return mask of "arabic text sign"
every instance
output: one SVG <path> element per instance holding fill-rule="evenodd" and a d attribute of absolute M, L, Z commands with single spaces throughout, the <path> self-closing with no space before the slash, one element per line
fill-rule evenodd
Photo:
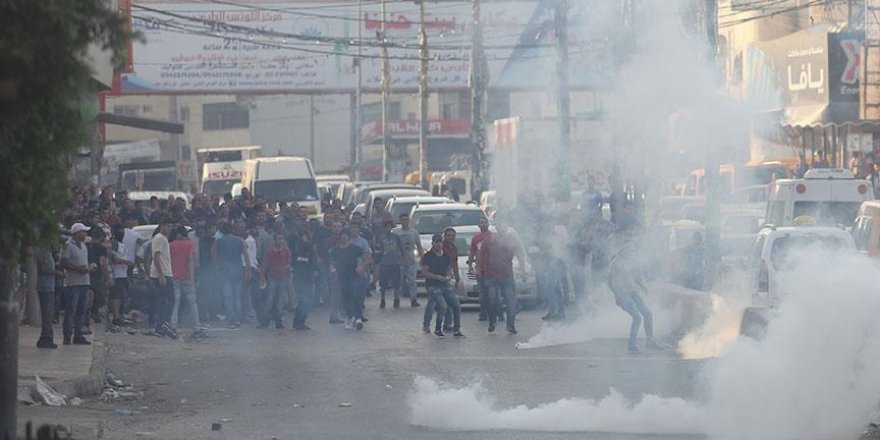
<path fill-rule="evenodd" d="M 146 0 L 135 0 L 132 8 L 133 26 L 145 36 L 145 43 L 136 43 L 133 49 L 133 72 L 122 76 L 122 93 L 228 92 L 351 92 L 357 85 L 356 55 L 361 54 L 363 87 L 377 92 L 381 86 L 382 58 L 379 36 L 383 24 L 378 2 L 365 2 L 360 17 L 351 2 L 327 10 L 327 3 L 278 2 L 261 4 L 243 0 L 235 4 Z M 470 72 L 471 8 L 468 2 L 429 5 L 425 25 L 430 47 L 429 86 L 436 90 L 460 90 L 468 87 Z M 393 89 L 415 90 L 419 84 L 418 8 L 409 2 L 388 2 L 387 37 Z M 530 26 L 537 2 L 489 3 L 483 6 L 483 24 L 487 42 L 486 54 L 491 80 L 500 77 L 524 30 Z M 590 59 L 608 59 L 598 50 L 582 51 L 572 50 L 572 66 L 579 66 L 571 81 L 573 89 L 596 81 L 584 72 L 599 64 Z M 556 62 L 554 48 L 533 49 L 527 56 L 528 70 L 552 72 Z M 525 75 L 523 80 L 540 84 L 541 78 Z M 510 84 L 527 88 L 537 84 Z"/>

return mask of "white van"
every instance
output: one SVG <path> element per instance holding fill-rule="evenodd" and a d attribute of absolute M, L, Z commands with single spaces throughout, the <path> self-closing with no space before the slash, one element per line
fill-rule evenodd
<path fill-rule="evenodd" d="M 312 165 L 308 159 L 300 157 L 283 156 L 249 159 L 246 163 L 245 172 L 242 181 L 243 187 L 249 188 L 254 196 L 264 196 L 267 200 L 288 203 L 296 202 L 298 205 L 307 207 L 310 217 L 319 217 L 321 213 L 321 204 L 314 172 Z"/>
<path fill-rule="evenodd" d="M 815 219 L 817 225 L 851 225 L 855 219 L 862 202 L 873 199 L 870 183 L 863 179 L 856 179 L 851 171 L 843 169 L 810 169 L 802 179 L 779 179 L 772 183 L 768 190 L 766 223 L 777 226 L 786 226 L 793 225 L 795 219 L 801 216 L 808 216 Z"/>

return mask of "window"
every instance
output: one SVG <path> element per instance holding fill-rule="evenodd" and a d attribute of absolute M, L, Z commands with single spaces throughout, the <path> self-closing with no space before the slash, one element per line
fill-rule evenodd
<path fill-rule="evenodd" d="M 187 106 L 182 106 L 181 108 L 180 106 L 179 117 L 179 122 L 188 122 L 190 119 L 190 108 Z"/>
<path fill-rule="evenodd" d="M 214 130 L 240 129 L 249 127 L 249 112 L 233 102 L 203 104 L 203 129 L 207 131 Z"/>
<path fill-rule="evenodd" d="M 872 230 L 872 219 L 869 217 L 860 217 L 855 220 L 852 233 L 857 249 L 865 252 L 868 248 L 870 243 L 869 243 Z"/>
<path fill-rule="evenodd" d="M 151 113 L 152 111 L 152 106 L 148 104 L 144 104 L 141 109 L 142 113 Z"/>
<path fill-rule="evenodd" d="M 113 113 L 118 115 L 131 116 L 135 116 L 138 114 L 139 106 L 133 105 L 114 105 L 113 108 Z"/>
<path fill-rule="evenodd" d="M 847 225 L 851 224 L 857 216 L 861 202 L 794 202 L 793 217 L 791 218 L 795 219 L 800 216 L 809 216 L 814 218 L 819 225 Z"/>
<path fill-rule="evenodd" d="M 191 147 L 188 145 L 182 145 L 181 148 L 181 159 L 187 161 L 191 160 L 192 153 L 191 152 Z"/>
<path fill-rule="evenodd" d="M 785 202 L 781 201 L 773 201 L 768 204 L 768 208 L 766 218 L 766 223 L 774 225 L 782 225 L 784 221 L 785 209 Z"/>

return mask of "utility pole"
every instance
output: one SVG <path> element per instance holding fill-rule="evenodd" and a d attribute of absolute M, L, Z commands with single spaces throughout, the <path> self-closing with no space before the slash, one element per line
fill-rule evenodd
<path fill-rule="evenodd" d="M 486 189 L 486 166 L 485 162 L 486 136 L 485 108 L 486 88 L 488 80 L 488 70 L 485 65 L 480 5 L 481 0 L 472 0 L 472 43 L 470 65 L 470 84 L 472 104 L 471 109 L 471 136 L 473 147 L 473 152 L 471 160 L 471 187 L 475 195 Z"/>
<path fill-rule="evenodd" d="M 314 101 L 314 95 L 310 93 L 309 98 L 309 125 L 310 123 L 309 136 L 310 159 L 313 169 L 315 166 L 315 133 L 314 135 L 315 127 L 315 115 L 316 111 Z"/>
<path fill-rule="evenodd" d="M 355 59 L 355 65 L 357 69 L 357 80 L 355 97 L 354 101 L 355 109 L 354 125 L 355 123 L 353 150 L 351 153 L 351 162 L 352 178 L 356 181 L 360 181 L 360 164 L 363 154 L 361 142 L 361 128 L 363 124 L 362 105 L 362 87 L 363 83 L 362 66 L 362 32 L 364 25 L 362 9 L 362 0 L 357 0 L 357 14 L 358 18 L 355 22 L 358 27 L 357 34 L 357 49 L 358 55 Z"/>
<path fill-rule="evenodd" d="M 718 146 L 710 144 L 707 150 L 705 176 L 706 184 L 706 221 L 705 260 L 706 275 L 705 279 L 709 281 L 710 285 L 715 281 L 719 273 L 720 249 L 720 190 Z M 706 18 L 705 22 L 706 34 L 709 48 L 708 59 L 710 67 L 714 73 L 716 67 L 718 22 L 717 5 L 717 0 L 706 0 Z"/>
<path fill-rule="evenodd" d="M 390 132 L 389 127 L 389 101 L 391 90 L 391 72 L 389 55 L 387 45 L 387 0 L 382 0 L 381 8 L 382 20 L 380 39 L 382 46 L 382 69 L 381 92 L 381 114 L 382 136 L 383 147 L 382 162 L 382 181 L 389 181 Z"/>
<path fill-rule="evenodd" d="M 557 80 L 558 84 L 557 95 L 557 115 L 559 122 L 559 143 L 557 151 L 556 181 L 555 188 L 557 202 L 562 203 L 568 202 L 571 197 L 570 156 L 571 132 L 569 88 L 568 83 L 569 68 L 568 45 L 568 14 L 569 4 L 568 0 L 557 0 L 555 15 L 555 20 L 557 40 Z"/>
<path fill-rule="evenodd" d="M 417 0 L 420 6 L 419 13 L 419 25 L 420 65 L 419 88 L 420 118 L 419 145 L 419 164 L 418 169 L 420 182 L 420 186 L 425 188 L 428 181 L 426 177 L 427 167 L 428 117 L 428 59 L 429 55 L 428 50 L 428 43 L 425 25 L 425 0 Z"/>

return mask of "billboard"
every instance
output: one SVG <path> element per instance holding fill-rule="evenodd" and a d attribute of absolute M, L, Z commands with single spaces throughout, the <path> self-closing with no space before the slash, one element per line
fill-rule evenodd
<path fill-rule="evenodd" d="M 419 10 L 412 2 L 387 2 L 386 39 L 380 38 L 383 20 L 380 2 L 363 2 L 360 14 L 353 1 L 335 2 L 262 1 L 212 2 L 153 0 L 134 0 L 131 7 L 132 27 L 143 34 L 145 41 L 133 43 L 131 71 L 122 77 L 122 93 L 350 93 L 357 87 L 357 60 L 361 58 L 363 89 L 378 92 L 381 82 L 383 44 L 388 47 L 393 90 L 416 90 L 419 82 Z M 552 1 L 486 2 L 481 9 L 490 87 L 531 90 L 552 87 L 556 65 L 555 35 Z M 470 2 L 428 3 L 425 24 L 429 45 L 429 87 L 435 90 L 463 90 L 469 85 L 472 26 Z M 609 87 L 613 73 L 610 43 L 602 34 L 616 21 L 598 12 L 593 2 L 576 2 L 569 15 L 571 82 L 572 89 L 593 89 Z M 598 3 L 615 4 L 613 0 L 602 0 Z"/>

